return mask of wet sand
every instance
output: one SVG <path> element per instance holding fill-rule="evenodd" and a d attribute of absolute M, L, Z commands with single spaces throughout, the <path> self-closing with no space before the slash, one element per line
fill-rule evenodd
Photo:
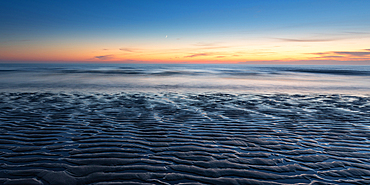
<path fill-rule="evenodd" d="M 0 184 L 191 184 L 370 184 L 370 96 L 297 94 L 247 94 L 143 93 L 118 93 L 114 94 L 94 93 L 0 93 Z"/>

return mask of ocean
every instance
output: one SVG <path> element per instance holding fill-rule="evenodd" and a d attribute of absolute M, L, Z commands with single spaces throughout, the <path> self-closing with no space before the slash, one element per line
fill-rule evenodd
<path fill-rule="evenodd" d="M 336 93 L 343 94 L 369 94 L 370 90 L 370 66 L 318 66 L 302 65 L 298 66 L 286 65 L 267 66 L 261 65 L 246 65 L 236 64 L 232 65 L 170 64 L 165 65 L 157 64 L 150 65 L 138 64 L 0 64 L 0 88 L 4 91 L 26 91 L 30 92 L 35 91 L 39 92 L 42 91 L 58 91 L 115 92 L 127 91 L 154 92 L 166 91 L 177 92 L 195 92 L 199 93 L 208 92 L 251 93 L 318 93 L 331 94 Z"/>
<path fill-rule="evenodd" d="M 0 184 L 220 184 L 370 184 L 370 66 L 251 65 L 155 64 L 0 64 Z"/>

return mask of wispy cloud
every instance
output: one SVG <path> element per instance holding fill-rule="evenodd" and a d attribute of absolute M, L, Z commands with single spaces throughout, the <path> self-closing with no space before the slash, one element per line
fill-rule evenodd
<path fill-rule="evenodd" d="M 350 35 L 360 35 L 358 36 L 370 35 L 370 32 L 357 32 L 359 31 L 355 32 L 351 31 L 353 32 L 343 32 L 343 34 Z"/>
<path fill-rule="evenodd" d="M 333 51 L 323 52 L 311 53 L 307 53 L 310 54 L 317 55 L 317 56 L 313 58 L 326 59 L 337 59 L 356 60 L 369 60 L 370 58 L 370 49 L 362 49 L 364 50 L 356 51 Z"/>
<path fill-rule="evenodd" d="M 200 49 L 208 49 L 206 50 L 211 49 L 219 49 L 232 48 L 232 46 L 215 46 L 211 47 L 204 47 Z"/>
<path fill-rule="evenodd" d="M 305 53 L 308 54 L 320 55 L 324 55 L 332 53 L 330 52 L 318 52 L 316 53 Z"/>
<path fill-rule="evenodd" d="M 274 37 L 271 39 L 275 39 L 286 42 L 328 42 L 341 40 L 350 39 L 361 38 L 370 36 L 370 32 L 337 32 L 335 33 L 313 33 L 312 35 L 296 37 L 287 37 L 289 38 L 283 37 Z"/>
<path fill-rule="evenodd" d="M 135 52 L 136 50 L 137 49 L 129 48 L 120 48 L 119 50 L 127 52 Z"/>
<path fill-rule="evenodd" d="M 343 56 L 329 55 L 328 56 L 320 57 L 316 57 L 319 58 L 344 58 L 344 56 Z"/>
<path fill-rule="evenodd" d="M 227 46 L 223 45 L 220 43 L 215 43 L 217 42 L 213 43 L 199 42 L 192 45 L 195 46 L 201 49 L 218 49 L 231 48 L 234 46 Z"/>
<path fill-rule="evenodd" d="M 192 54 L 184 57 L 189 58 L 197 57 L 204 56 L 208 56 L 212 54 L 206 53 L 198 53 L 196 54 Z"/>
<path fill-rule="evenodd" d="M 94 59 L 105 60 L 107 60 L 113 58 L 114 55 L 102 55 L 100 56 L 95 56 Z"/>
<path fill-rule="evenodd" d="M 220 44 L 218 43 L 211 43 L 199 42 L 192 45 L 197 46 L 217 46 Z"/>
<path fill-rule="evenodd" d="M 334 53 L 342 55 L 359 56 L 365 56 L 370 55 L 370 52 L 351 52 L 345 51 L 341 51 L 339 52 L 334 52 Z"/>
<path fill-rule="evenodd" d="M 282 41 L 291 42 L 326 42 L 338 40 L 340 39 L 301 39 L 285 38 L 275 38 Z"/>
<path fill-rule="evenodd" d="M 347 57 L 341 56 L 330 55 L 328 56 L 319 56 L 311 58 L 312 59 L 317 59 L 324 60 L 322 59 L 327 60 L 337 60 L 344 59 Z"/>
<path fill-rule="evenodd" d="M 130 47 L 126 47 L 124 48 L 119 48 L 119 50 L 127 53 L 141 53 L 146 49 L 140 48 L 134 48 Z"/>

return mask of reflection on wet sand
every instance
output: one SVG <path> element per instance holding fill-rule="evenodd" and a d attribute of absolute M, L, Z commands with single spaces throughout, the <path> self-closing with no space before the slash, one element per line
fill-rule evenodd
<path fill-rule="evenodd" d="M 366 96 L 333 95 L 281 94 L 171 93 L 118 93 L 114 94 L 94 93 L 0 93 L 0 162 L 0 183 L 8 184 L 117 184 L 124 182 L 131 184 L 290 184 L 298 183 L 307 184 L 369 184 L 370 170 L 369 128 L 370 108 L 370 98 Z"/>

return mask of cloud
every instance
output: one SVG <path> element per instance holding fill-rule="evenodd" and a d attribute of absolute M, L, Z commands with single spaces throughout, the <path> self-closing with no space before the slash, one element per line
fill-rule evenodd
<path fill-rule="evenodd" d="M 129 48 L 121 48 L 118 50 L 129 52 L 135 52 L 135 49 Z"/>
<path fill-rule="evenodd" d="M 217 49 L 232 48 L 232 46 L 224 46 L 219 44 L 221 43 L 211 43 L 200 42 L 193 44 L 193 46 L 200 47 L 200 49 Z"/>
<path fill-rule="evenodd" d="M 190 58 L 202 56 L 208 56 L 211 54 L 207 53 L 197 53 L 199 54 L 194 54 L 186 56 L 184 57 L 189 58 Z"/>
<path fill-rule="evenodd" d="M 324 55 L 332 53 L 330 52 L 318 52 L 316 53 L 305 53 L 308 54 L 320 55 Z"/>
<path fill-rule="evenodd" d="M 355 38 L 359 39 L 364 37 L 368 37 L 370 36 L 370 32 L 334 32 L 332 33 L 315 33 L 311 35 L 294 37 L 290 37 L 286 38 L 282 37 L 272 37 L 272 39 L 275 39 L 286 42 L 328 42 L 342 40 L 351 39 L 355 39 Z"/>
<path fill-rule="evenodd" d="M 209 43 L 199 42 L 195 44 L 192 45 L 197 46 L 216 46 L 219 44 L 217 43 Z"/>
<path fill-rule="evenodd" d="M 212 47 L 204 47 L 201 49 L 218 49 L 231 48 L 231 46 L 216 46 Z"/>
<path fill-rule="evenodd" d="M 298 39 L 282 38 L 276 38 L 279 40 L 289 42 L 325 42 L 339 40 L 337 39 Z"/>
<path fill-rule="evenodd" d="M 113 58 L 114 55 L 103 55 L 99 56 L 95 56 L 94 59 L 105 60 Z"/>
<path fill-rule="evenodd" d="M 346 61 L 353 60 L 357 61 L 362 60 L 369 60 L 370 58 L 370 49 L 362 49 L 364 50 L 354 51 L 333 51 L 323 52 L 311 53 L 307 53 L 310 54 L 317 55 L 317 57 L 312 58 L 314 59 L 334 59 L 348 60 Z"/>
<path fill-rule="evenodd" d="M 359 56 L 365 56 L 370 55 L 370 52 L 351 52 L 345 51 L 341 51 L 339 52 L 334 52 L 334 53 L 342 55 Z"/>
<path fill-rule="evenodd" d="M 330 55 L 328 56 L 324 56 L 325 59 L 326 58 L 343 58 L 343 56 Z M 319 58 L 323 58 L 323 57 L 317 57 Z"/>
<path fill-rule="evenodd" d="M 346 58 L 343 56 L 329 55 L 327 56 L 323 56 L 313 57 L 316 59 L 335 59 Z"/>
<path fill-rule="evenodd" d="M 370 32 L 355 32 L 351 31 L 353 32 L 344 32 L 344 34 L 351 35 L 361 35 L 359 36 L 365 35 L 369 35 L 370 33 Z"/>
<path fill-rule="evenodd" d="M 144 50 L 145 49 L 139 48 L 119 48 L 120 51 L 132 53 L 141 53 L 143 49 Z"/>

